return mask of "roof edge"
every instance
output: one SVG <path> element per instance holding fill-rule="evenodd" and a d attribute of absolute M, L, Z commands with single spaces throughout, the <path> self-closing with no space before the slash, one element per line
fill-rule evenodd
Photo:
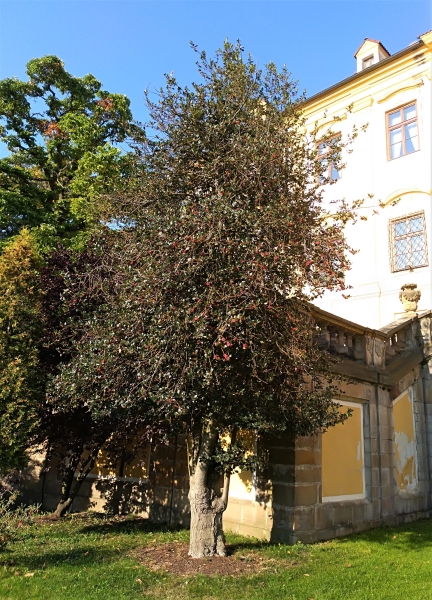
<path fill-rule="evenodd" d="M 344 327 L 356 333 L 380 338 L 386 340 L 410 323 L 417 321 L 424 317 L 432 316 L 432 310 L 427 310 L 422 312 L 409 315 L 388 324 L 378 329 L 370 328 L 351 321 L 342 317 L 336 315 L 309 303 L 310 310 L 313 317 L 317 317 L 326 320 L 330 323 Z"/>
<path fill-rule="evenodd" d="M 354 55 L 354 58 L 356 58 L 361 49 L 365 43 L 367 41 L 375 43 L 379 45 L 385 52 L 388 56 L 389 57 L 391 56 L 390 52 L 386 49 L 384 45 L 378 40 L 377 40 L 370 38 L 365 38 L 361 45 L 359 47 Z"/>
<path fill-rule="evenodd" d="M 410 45 L 385 59 L 376 63 L 365 69 L 352 75 L 329 87 L 305 99 L 304 106 L 342 87 L 348 83 L 360 78 L 366 74 L 369 74 L 387 64 L 404 56 L 404 55 L 414 51 L 421 47 L 427 45 L 420 39 L 414 44 Z"/>

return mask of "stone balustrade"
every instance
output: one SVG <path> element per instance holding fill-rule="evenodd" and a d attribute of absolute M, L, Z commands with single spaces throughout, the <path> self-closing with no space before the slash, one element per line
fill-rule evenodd
<path fill-rule="evenodd" d="M 432 336 L 431 331 L 432 322 L 431 311 L 418 315 L 410 316 L 391 323 L 381 329 L 375 330 L 364 327 L 312 306 L 312 313 L 315 323 L 314 341 L 319 348 L 332 354 L 344 360 L 348 360 L 365 365 L 377 371 L 384 371 L 392 362 L 395 358 L 404 353 L 412 352 L 416 347 L 420 350 L 425 344 L 431 345 Z"/>

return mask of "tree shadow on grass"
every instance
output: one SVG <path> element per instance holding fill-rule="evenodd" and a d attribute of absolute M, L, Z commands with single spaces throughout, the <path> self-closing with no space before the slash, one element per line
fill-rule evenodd
<path fill-rule="evenodd" d="M 181 531 L 182 527 L 170 527 L 162 523 L 155 524 L 138 517 L 115 517 L 109 518 L 105 515 L 91 514 L 72 514 L 57 520 L 50 515 L 43 515 L 26 533 L 30 539 L 38 535 L 38 527 L 50 527 L 50 533 L 41 539 L 41 544 L 32 542 L 32 547 L 23 547 L 24 538 L 9 546 L 6 551 L 0 553 L 0 566 L 12 566 L 18 570 L 38 570 L 47 567 L 66 566 L 77 568 L 89 567 L 100 564 L 114 562 L 127 556 L 131 549 L 129 543 L 119 543 L 120 547 L 116 547 L 116 535 L 148 533 L 162 533 Z M 108 543 L 98 543 L 97 539 L 91 538 L 92 534 L 99 536 L 113 536 Z M 141 545 L 147 545 L 144 539 Z"/>
<path fill-rule="evenodd" d="M 125 518 L 118 517 L 108 518 L 102 515 L 93 519 L 92 523 L 83 525 L 79 532 L 84 534 L 95 533 L 106 535 L 117 533 L 127 534 L 130 533 L 152 533 L 185 532 L 185 527 L 178 525 L 171 526 L 166 523 L 157 523 L 151 522 L 147 519 L 139 517 L 129 516 Z"/>
<path fill-rule="evenodd" d="M 179 525 L 169 525 L 166 523 L 154 523 L 145 518 L 135 517 L 118 518 L 114 517 L 111 520 L 101 516 L 99 522 L 94 522 L 83 527 L 79 532 L 84 534 L 95 533 L 106 535 L 117 533 L 127 534 L 140 533 L 156 534 L 173 533 L 181 533 L 183 538 L 182 541 L 188 541 L 189 535 L 189 530 L 183 526 Z M 277 544 L 253 538 L 237 540 L 238 535 L 228 534 L 227 547 L 228 553 L 232 554 L 238 551 L 249 549 L 263 549 Z M 231 543 L 230 538 L 235 538 Z"/>
<path fill-rule="evenodd" d="M 40 551 L 23 555 L 21 550 L 12 548 L 4 556 L 0 555 L 0 566 L 6 566 L 13 567 L 18 570 L 28 571 L 43 570 L 48 567 L 52 568 L 57 566 L 62 567 L 66 565 L 76 568 L 81 568 L 90 567 L 117 561 L 125 552 L 114 549 L 100 548 L 90 548 L 86 550 L 83 548 L 72 550 L 52 550 L 44 551 L 42 546 Z"/>
<path fill-rule="evenodd" d="M 265 541 L 265 542 L 255 539 L 251 540 L 245 540 L 244 542 L 232 543 L 227 542 L 227 555 L 230 556 L 235 554 L 239 552 L 250 550 L 261 550 L 269 548 L 277 544 Z"/>

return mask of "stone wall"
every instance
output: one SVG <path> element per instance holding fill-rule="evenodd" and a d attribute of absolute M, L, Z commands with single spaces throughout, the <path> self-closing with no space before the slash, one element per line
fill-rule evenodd
<path fill-rule="evenodd" d="M 136 514 L 156 522 L 189 525 L 188 484 L 188 472 L 186 450 L 184 436 L 178 436 L 168 445 L 161 445 L 154 449 L 150 456 L 148 477 L 142 479 L 127 477 L 87 477 L 71 507 L 72 512 L 89 510 L 114 514 Z M 42 456 L 37 455 L 32 457 L 30 467 L 26 472 L 23 488 L 23 500 L 27 503 L 38 503 L 42 505 L 42 509 L 47 511 L 54 510 L 60 498 L 60 479 L 54 464 L 45 475 L 40 476 L 43 460 Z"/>

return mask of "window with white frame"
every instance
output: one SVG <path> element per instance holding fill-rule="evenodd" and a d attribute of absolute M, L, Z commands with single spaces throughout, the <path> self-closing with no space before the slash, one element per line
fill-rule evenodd
<path fill-rule="evenodd" d="M 416 103 L 412 102 L 397 109 L 387 113 L 388 150 L 388 159 L 392 160 L 405 155 L 410 154 L 419 150 L 419 142 L 417 118 L 417 110 Z"/>
<path fill-rule="evenodd" d="M 422 212 L 390 221 L 390 240 L 392 267 L 392 272 L 400 271 L 425 266 L 427 266 L 427 254 L 426 233 L 424 213 Z"/>

